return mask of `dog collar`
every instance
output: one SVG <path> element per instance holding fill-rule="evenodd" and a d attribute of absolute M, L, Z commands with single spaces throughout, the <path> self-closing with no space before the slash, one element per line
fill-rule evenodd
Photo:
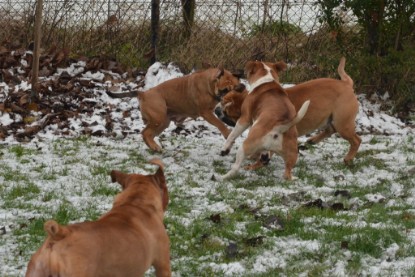
<path fill-rule="evenodd" d="M 268 71 L 267 75 L 266 75 L 262 77 L 257 80 L 251 85 L 248 93 L 250 93 L 256 88 L 263 84 L 271 82 L 274 82 L 275 80 L 271 73 L 271 70 L 266 64 L 262 63 L 263 64 L 265 69 Z"/>

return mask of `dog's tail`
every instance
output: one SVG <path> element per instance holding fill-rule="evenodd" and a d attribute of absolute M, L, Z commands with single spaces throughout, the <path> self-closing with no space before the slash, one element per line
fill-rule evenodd
<path fill-rule="evenodd" d="M 293 126 L 297 124 L 298 122 L 302 120 L 302 119 L 305 115 L 308 109 L 310 102 L 310 100 L 308 100 L 304 102 L 300 109 L 297 113 L 294 119 L 292 120 L 288 123 L 281 125 L 280 129 L 281 133 L 283 133 L 285 132 Z"/>
<path fill-rule="evenodd" d="M 44 225 L 44 229 L 53 240 L 58 241 L 64 239 L 70 232 L 68 228 L 68 227 L 60 225 L 55 221 L 53 220 L 48 220 Z"/>
<path fill-rule="evenodd" d="M 138 91 L 132 91 L 121 93 L 114 93 L 108 90 L 106 90 L 106 94 L 110 96 L 112 98 L 119 98 L 136 97 L 138 96 L 140 92 Z"/>
<path fill-rule="evenodd" d="M 341 80 L 346 82 L 351 86 L 353 86 L 353 81 L 351 77 L 345 72 L 344 67 L 345 69 L 345 64 L 346 60 L 345 57 L 342 57 L 340 60 L 340 62 L 338 68 L 338 73 L 340 76 Z"/>
<path fill-rule="evenodd" d="M 158 168 L 157 172 L 152 176 L 158 185 L 162 193 L 162 201 L 163 211 L 165 211 L 167 207 L 169 200 L 168 192 L 164 173 L 164 165 L 160 158 L 154 158 L 149 161 L 149 162 L 160 167 Z"/>

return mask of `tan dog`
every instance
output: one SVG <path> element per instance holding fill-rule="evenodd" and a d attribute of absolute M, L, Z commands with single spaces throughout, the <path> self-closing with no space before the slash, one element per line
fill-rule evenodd
<path fill-rule="evenodd" d="M 153 175 L 127 174 L 117 171 L 111 171 L 112 182 L 116 181 L 121 184 L 123 191 L 116 196 L 111 210 L 96 221 L 73 224 L 63 226 L 52 220 L 46 222 L 44 228 L 48 235 L 43 245 L 32 257 L 28 266 L 26 277 L 44 277 L 48 276 L 71 277 L 112 276 L 142 276 L 152 264 L 155 268 L 156 276 L 171 276 L 169 246 L 169 239 L 163 224 L 163 216 L 168 203 L 168 193 L 164 175 L 162 162 L 156 159 L 151 162 L 159 166 L 158 171 Z"/>
<path fill-rule="evenodd" d="M 209 123 L 217 127 L 226 139 L 231 131 L 214 114 L 215 107 L 220 100 L 220 96 L 232 90 L 234 86 L 239 84 L 239 79 L 226 70 L 214 68 L 209 69 L 166 81 L 151 89 L 145 92 L 121 93 L 112 93 L 107 90 L 107 94 L 115 98 L 138 96 L 142 116 L 143 120 L 146 125 L 142 132 L 143 139 L 149 148 L 155 151 L 159 152 L 163 149 L 154 141 L 155 137 L 168 127 L 171 121 L 180 124 L 188 117 L 195 119 L 200 116 Z"/>
<path fill-rule="evenodd" d="M 306 100 L 310 100 L 311 103 L 305 116 L 296 126 L 299 136 L 306 135 L 318 129 L 324 129 L 319 133 L 307 140 L 310 143 L 317 143 L 336 132 L 350 143 L 350 149 L 344 159 L 345 164 L 351 162 L 355 156 L 361 143 L 361 138 L 355 133 L 355 121 L 359 106 L 358 101 L 353 89 L 353 80 L 348 76 L 344 70 L 345 64 L 345 58 L 342 58 L 338 67 L 338 72 L 342 80 L 324 78 L 313 80 L 285 89 L 297 112 Z M 230 125 L 238 120 L 241 114 L 241 110 L 242 104 L 249 93 L 246 90 L 241 93 L 236 91 L 232 91 L 225 95 L 215 111 L 219 118 Z M 281 62 L 279 62 L 279 68 L 281 68 Z"/>
<path fill-rule="evenodd" d="M 284 178 L 290 180 L 293 178 L 291 172 L 297 160 L 298 153 L 297 144 L 297 131 L 295 126 L 302 118 L 306 112 L 310 101 L 305 102 L 297 114 L 293 105 L 285 92 L 275 79 L 278 79 L 278 76 L 271 67 L 275 65 L 256 61 L 251 61 L 246 64 L 245 69 L 247 79 L 251 86 L 251 90 L 247 95 L 244 100 L 241 107 L 241 115 L 237 121 L 235 127 L 229 136 L 220 154 L 224 155 L 228 154 L 236 138 L 244 132 L 248 127 L 252 126 L 243 144 L 238 150 L 235 163 L 227 174 L 223 176 L 223 180 L 229 178 L 236 174 L 245 158 L 255 156 L 264 151 L 270 151 L 278 154 L 282 156 L 285 162 L 285 167 Z"/>

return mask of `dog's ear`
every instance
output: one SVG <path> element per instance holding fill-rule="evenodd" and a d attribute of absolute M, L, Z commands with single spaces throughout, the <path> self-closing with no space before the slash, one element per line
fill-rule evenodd
<path fill-rule="evenodd" d="M 154 181 L 156 182 L 160 189 L 162 193 L 162 201 L 163 211 L 165 211 L 167 207 L 169 200 L 168 192 L 164 173 L 164 166 L 161 160 L 157 158 L 150 160 L 150 163 L 160 166 L 159 167 L 157 171 L 153 176 Z"/>
<path fill-rule="evenodd" d="M 283 71 L 287 68 L 287 64 L 283 61 L 278 61 L 280 62 L 277 62 L 273 64 L 272 63 L 272 68 L 278 73 Z"/>
<path fill-rule="evenodd" d="M 244 73 L 245 71 L 245 76 L 247 77 L 251 74 L 253 74 L 255 69 L 256 63 L 255 61 L 248 61 L 245 66 Z"/>
<path fill-rule="evenodd" d="M 224 74 L 224 70 L 223 65 L 219 65 L 217 69 L 217 73 L 216 71 L 214 78 L 215 80 L 219 80 Z"/>
<path fill-rule="evenodd" d="M 56 221 L 52 220 L 48 220 L 44 225 L 44 229 L 52 239 L 56 241 L 60 240 L 64 238 L 70 233 L 69 229 L 65 226 L 63 226 L 59 225 Z"/>
<path fill-rule="evenodd" d="M 128 186 L 128 182 L 127 182 L 129 175 L 120 171 L 114 170 L 112 170 L 111 173 L 110 172 L 112 182 L 117 182 L 121 185 L 123 190 L 125 190 Z"/>

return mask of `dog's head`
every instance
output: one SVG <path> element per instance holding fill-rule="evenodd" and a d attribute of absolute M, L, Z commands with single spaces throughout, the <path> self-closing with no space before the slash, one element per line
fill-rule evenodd
<path fill-rule="evenodd" d="M 117 195 L 114 201 L 114 206 L 125 204 L 134 204 L 136 201 L 141 202 L 145 201 L 146 202 L 154 201 L 158 202 L 158 200 L 150 199 L 155 197 L 160 199 L 163 211 L 165 211 L 167 207 L 169 199 L 167 187 L 163 169 L 163 164 L 161 160 L 157 159 L 154 159 L 149 162 L 156 165 L 159 167 L 156 173 L 152 175 L 131 174 L 127 174 L 116 170 L 112 170 L 111 173 L 112 182 L 118 182 L 122 187 L 123 191 Z"/>
<path fill-rule="evenodd" d="M 215 111 L 216 116 L 222 121 L 226 124 L 234 127 L 241 114 L 241 110 L 242 104 L 244 100 L 248 93 L 243 85 L 238 85 L 240 86 L 235 86 L 233 90 L 224 95 L 221 99 L 220 103 L 216 106 Z M 279 83 L 279 73 L 285 70 L 287 66 L 285 62 L 281 61 L 275 63 L 267 62 L 251 61 L 246 64 L 245 68 L 245 72 L 247 80 L 251 84 L 269 74 L 269 77 Z"/>
<path fill-rule="evenodd" d="M 246 63 L 245 68 L 245 76 L 246 76 L 249 83 L 252 84 L 258 80 L 266 76 L 267 76 L 274 79 L 275 81 L 279 83 L 279 73 L 283 71 L 287 68 L 287 64 L 285 62 L 281 61 L 275 63 L 267 62 L 254 61 L 250 61 Z"/>
<path fill-rule="evenodd" d="M 241 85 L 237 86 L 231 91 L 224 96 L 218 104 L 215 109 L 216 116 L 226 124 L 230 126 L 234 126 L 241 115 L 241 107 L 244 100 L 248 93 L 243 84 L 239 84 Z"/>
<path fill-rule="evenodd" d="M 237 86 L 240 84 L 240 76 L 241 75 L 232 73 L 229 71 L 222 68 L 224 67 L 220 67 L 215 69 L 213 77 L 213 80 L 215 84 L 215 94 L 219 101 L 225 94 L 226 94 L 231 91 Z"/>

